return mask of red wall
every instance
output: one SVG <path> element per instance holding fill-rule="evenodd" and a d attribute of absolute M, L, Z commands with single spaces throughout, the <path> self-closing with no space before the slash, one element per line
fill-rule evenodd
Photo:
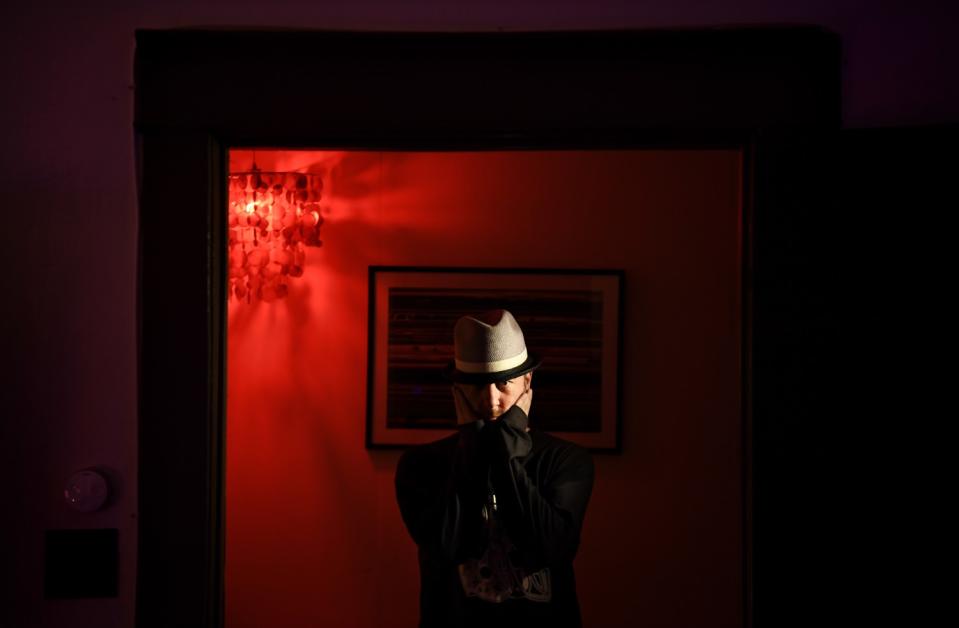
<path fill-rule="evenodd" d="M 592 627 L 630 625 L 640 617 L 645 626 L 742 625 L 742 603 L 739 242 L 740 158 L 736 151 L 695 151 L 450 153 L 256 153 L 259 167 L 305 167 L 326 173 L 328 210 L 321 234 L 324 247 L 310 250 L 305 277 L 295 281 L 288 299 L 272 304 L 231 306 L 229 329 L 227 493 L 227 615 L 229 628 L 315 626 L 414 626 L 419 595 L 415 549 L 401 523 L 392 491 L 397 452 L 370 452 L 364 446 L 368 266 L 374 264 L 621 268 L 626 270 L 623 394 L 623 454 L 596 456 L 597 480 L 576 565 L 585 623 Z M 249 152 L 234 151 L 234 167 L 249 167 Z"/>

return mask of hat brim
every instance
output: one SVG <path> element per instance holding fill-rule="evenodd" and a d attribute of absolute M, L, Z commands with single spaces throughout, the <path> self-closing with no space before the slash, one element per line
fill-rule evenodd
<path fill-rule="evenodd" d="M 455 383 L 484 384 L 497 382 L 511 379 L 532 371 L 539 367 L 543 361 L 537 355 L 530 353 L 523 363 L 511 369 L 495 372 L 473 373 L 466 373 L 455 368 L 455 362 L 451 361 L 444 370 L 443 374 L 445 378 Z"/>

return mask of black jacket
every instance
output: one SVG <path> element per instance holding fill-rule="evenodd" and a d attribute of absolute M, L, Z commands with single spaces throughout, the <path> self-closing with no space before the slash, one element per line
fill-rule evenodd
<path fill-rule="evenodd" d="M 397 498 L 404 522 L 418 547 L 421 578 L 421 627 L 451 628 L 494 625 L 499 628 L 515 625 L 581 626 L 572 565 L 578 546 L 583 519 L 592 488 L 594 470 L 590 454 L 582 447 L 540 431 L 526 432 L 527 418 L 522 410 L 514 406 L 497 421 L 468 423 L 449 437 L 408 450 L 400 459 L 396 474 Z M 503 547 L 513 592 L 503 601 L 493 601 L 480 590 L 486 585 L 493 548 Z M 505 536 L 505 544 L 491 540 Z"/>

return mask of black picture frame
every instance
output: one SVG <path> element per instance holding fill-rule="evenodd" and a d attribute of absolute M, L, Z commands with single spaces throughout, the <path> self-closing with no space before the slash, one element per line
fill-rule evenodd
<path fill-rule="evenodd" d="M 499 308 L 510 310 L 523 329 L 528 349 L 544 360 L 534 377 L 535 402 L 530 414 L 531 425 L 599 452 L 620 452 L 621 425 L 620 401 L 623 271 L 612 269 L 571 269 L 373 266 L 369 270 L 369 338 L 366 447 L 371 448 L 393 448 L 425 443 L 450 435 L 456 427 L 456 415 L 445 370 L 452 358 L 453 325 L 462 316 Z"/>

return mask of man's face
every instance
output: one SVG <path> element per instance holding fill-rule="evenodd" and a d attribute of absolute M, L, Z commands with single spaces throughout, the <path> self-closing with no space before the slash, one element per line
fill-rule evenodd
<path fill-rule="evenodd" d="M 454 385 L 462 391 L 477 418 L 488 420 L 495 420 L 515 404 L 518 398 L 530 387 L 532 372 L 511 379 L 493 383 L 480 385 L 459 383 Z"/>

